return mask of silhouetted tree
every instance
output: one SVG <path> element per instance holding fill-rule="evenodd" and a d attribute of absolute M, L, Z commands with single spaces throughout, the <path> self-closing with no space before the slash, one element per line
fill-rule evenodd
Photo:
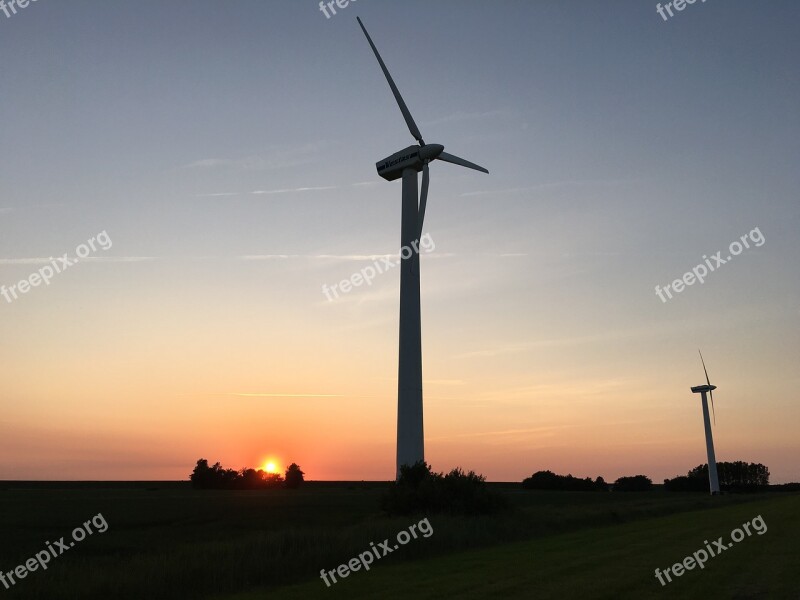
<path fill-rule="evenodd" d="M 652 488 L 652 480 L 644 475 L 635 475 L 637 476 L 622 477 L 618 478 L 613 485 L 613 491 L 631 492 L 648 491 Z"/>
<path fill-rule="evenodd" d="M 244 468 L 239 471 L 231 469 L 223 469 L 219 462 L 209 467 L 207 459 L 199 459 L 193 472 L 190 476 L 191 485 L 197 489 L 262 489 L 279 487 L 283 486 L 283 477 L 278 474 L 268 474 L 263 471 L 250 468 Z"/>
<path fill-rule="evenodd" d="M 748 463 L 741 461 L 733 462 L 717 462 L 717 469 L 720 488 L 724 491 L 755 491 L 769 487 L 769 470 L 765 465 L 758 463 Z M 689 471 L 686 476 L 680 476 L 671 480 L 667 479 L 664 483 L 665 489 L 671 491 L 709 491 L 708 464 L 702 464 Z"/>
<path fill-rule="evenodd" d="M 199 489 L 212 487 L 213 476 L 212 475 L 211 470 L 206 459 L 199 459 L 193 472 L 189 477 L 193 487 Z"/>
<path fill-rule="evenodd" d="M 285 473 L 285 487 L 291 489 L 295 489 L 304 483 L 304 473 L 296 463 L 292 463 L 287 469 Z"/>
<path fill-rule="evenodd" d="M 236 471 L 224 470 L 218 462 L 209 468 L 207 459 L 198 460 L 190 479 L 194 487 L 200 489 L 219 489 L 227 487 L 228 483 L 236 479 Z"/>
<path fill-rule="evenodd" d="M 446 475 L 432 471 L 430 466 L 422 461 L 414 464 L 401 466 L 399 478 L 381 499 L 381 507 L 390 514 L 433 513 L 444 512 L 454 514 L 470 515 L 491 513 L 506 507 L 506 499 L 489 488 L 484 477 L 472 471 L 466 472 L 459 468 L 454 469 Z"/>
<path fill-rule="evenodd" d="M 705 491 L 707 494 L 709 490 L 709 484 L 707 474 L 705 479 L 694 476 L 678 476 L 672 479 L 664 479 L 664 489 L 667 491 L 677 491 L 682 492 L 686 491 L 695 492 L 700 492 Z"/>
<path fill-rule="evenodd" d="M 771 486 L 771 489 L 776 491 L 795 492 L 800 491 L 800 482 L 789 482 L 791 483 L 780 484 Z"/>
<path fill-rule="evenodd" d="M 522 485 L 523 489 L 540 490 L 573 491 L 607 491 L 608 487 L 602 477 L 598 477 L 594 482 L 588 477 L 583 479 L 577 478 L 569 474 L 565 476 L 559 475 L 548 470 L 534 473 L 532 476 L 523 480 Z"/>
<path fill-rule="evenodd" d="M 277 473 L 267 473 L 263 471 L 260 471 L 264 482 L 263 487 L 268 488 L 279 488 L 283 486 L 285 482 L 283 476 Z"/>

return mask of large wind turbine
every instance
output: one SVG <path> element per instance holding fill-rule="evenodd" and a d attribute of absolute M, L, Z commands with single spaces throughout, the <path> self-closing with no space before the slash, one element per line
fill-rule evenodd
<path fill-rule="evenodd" d="M 399 337 L 398 402 L 397 437 L 397 478 L 402 465 L 411 465 L 424 459 L 420 295 L 419 252 L 401 253 L 400 316 Z M 370 45 L 385 76 L 410 132 L 419 145 L 413 145 L 397 152 L 376 164 L 378 174 L 389 182 L 402 177 L 401 248 L 418 248 L 426 207 L 429 183 L 429 163 L 436 159 L 488 173 L 483 167 L 444 152 L 444 146 L 437 144 L 426 144 L 411 114 L 378 51 L 361 20 L 356 18 Z M 423 171 L 421 193 L 418 204 L 418 174 Z"/>
<path fill-rule="evenodd" d="M 706 377 L 707 385 L 696 386 L 691 388 L 692 393 L 701 393 L 705 433 L 709 476 L 710 492 L 713 496 L 720 493 L 712 433 L 711 424 L 709 417 L 708 404 L 706 395 L 708 394 L 711 398 L 712 412 L 714 412 L 713 397 L 713 391 L 717 387 L 711 384 L 708 375 L 701 352 L 700 355 Z"/>

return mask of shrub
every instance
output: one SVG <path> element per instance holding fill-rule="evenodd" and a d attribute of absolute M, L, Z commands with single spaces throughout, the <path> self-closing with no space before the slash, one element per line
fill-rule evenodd
<path fill-rule="evenodd" d="M 644 475 L 635 475 L 637 476 L 621 477 L 616 480 L 613 486 L 613 491 L 630 492 L 649 491 L 652 487 L 652 480 Z"/>
<path fill-rule="evenodd" d="M 522 485 L 523 489 L 538 490 L 581 491 L 607 491 L 608 486 L 602 477 L 598 477 L 594 482 L 589 478 L 581 479 L 574 477 L 570 474 L 564 476 L 556 474 L 548 470 L 549 471 L 539 471 L 535 473 L 530 477 L 523 480 Z"/>
<path fill-rule="evenodd" d="M 381 499 L 381 508 L 388 513 L 395 515 L 406 515 L 414 513 L 445 513 L 465 515 L 472 515 L 493 513 L 506 507 L 506 499 L 489 489 L 484 477 L 472 471 L 466 473 L 460 468 L 454 469 L 446 475 L 432 471 L 430 466 L 423 462 L 408 466 L 401 466 L 399 480 L 395 482 Z"/>
<path fill-rule="evenodd" d="M 757 491 L 769 488 L 769 469 L 761 463 L 748 463 L 741 461 L 733 462 L 716 462 L 720 489 L 724 491 L 741 492 Z M 667 491 L 696 491 L 709 492 L 709 485 L 708 464 L 702 464 L 689 471 L 686 476 L 679 476 L 672 479 L 665 479 L 664 486 Z"/>
<path fill-rule="evenodd" d="M 702 478 L 686 476 L 679 476 L 672 479 L 664 479 L 664 489 L 667 491 L 673 491 L 682 492 L 686 491 L 697 492 L 709 492 L 709 487 L 708 478 Z"/>
<path fill-rule="evenodd" d="M 285 487 L 291 489 L 295 489 L 304 483 L 304 473 L 296 463 L 292 463 L 287 469 L 285 475 Z"/>
<path fill-rule="evenodd" d="M 207 459 L 199 459 L 193 472 L 190 476 L 190 480 L 194 489 L 263 489 L 281 487 L 284 481 L 281 475 L 268 473 L 250 468 L 244 468 L 238 472 L 232 469 L 223 469 L 219 462 L 209 467 Z"/>

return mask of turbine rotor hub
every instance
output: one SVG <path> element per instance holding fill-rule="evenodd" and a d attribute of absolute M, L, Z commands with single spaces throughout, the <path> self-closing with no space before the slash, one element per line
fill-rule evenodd
<path fill-rule="evenodd" d="M 419 154 L 420 159 L 424 161 L 431 161 L 437 158 L 444 150 L 444 146 L 440 144 L 428 144 L 420 147 Z"/>

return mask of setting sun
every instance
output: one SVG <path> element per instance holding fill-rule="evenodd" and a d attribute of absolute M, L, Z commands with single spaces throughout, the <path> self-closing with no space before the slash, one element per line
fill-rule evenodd
<path fill-rule="evenodd" d="M 271 461 L 267 461 L 262 468 L 262 469 L 268 473 L 275 473 L 279 470 L 278 469 L 276 465 L 275 462 Z"/>

